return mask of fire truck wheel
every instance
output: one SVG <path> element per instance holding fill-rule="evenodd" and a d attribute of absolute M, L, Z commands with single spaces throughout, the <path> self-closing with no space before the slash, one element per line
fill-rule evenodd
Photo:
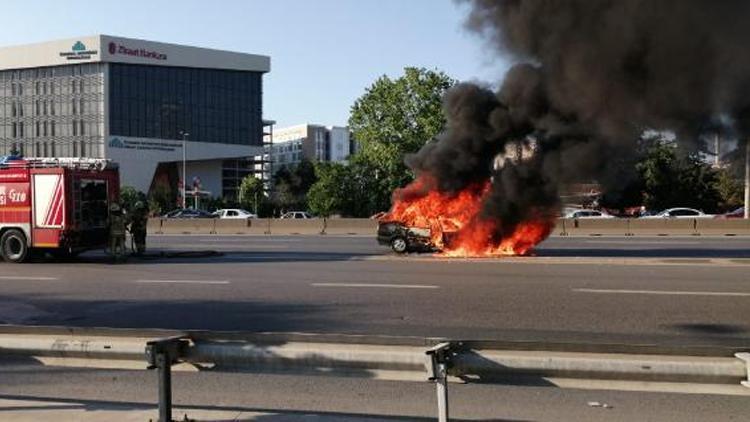
<path fill-rule="evenodd" d="M 391 240 L 391 247 L 394 252 L 401 254 L 401 253 L 405 253 L 407 249 L 407 243 L 405 239 L 401 237 L 396 237 Z"/>
<path fill-rule="evenodd" d="M 10 263 L 22 263 L 27 257 L 29 250 L 25 236 L 20 230 L 12 229 L 5 232 L 0 239 L 0 252 L 1 250 L 3 260 Z"/>

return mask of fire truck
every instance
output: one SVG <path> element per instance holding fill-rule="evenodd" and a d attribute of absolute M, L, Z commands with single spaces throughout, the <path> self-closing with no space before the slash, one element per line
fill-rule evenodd
<path fill-rule="evenodd" d="M 119 200 L 119 172 L 117 166 L 108 160 L 77 158 L 22 158 L 10 156 L 0 159 L 0 254 L 5 262 L 22 263 L 35 253 L 49 252 L 53 255 L 72 256 L 86 250 L 104 248 L 108 238 L 108 216 L 110 204 Z"/>

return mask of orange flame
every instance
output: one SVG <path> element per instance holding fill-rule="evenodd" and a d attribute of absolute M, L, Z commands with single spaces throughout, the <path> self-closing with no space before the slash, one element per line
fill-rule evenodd
<path fill-rule="evenodd" d="M 552 218 L 532 215 L 516 227 L 512 234 L 501 239 L 497 239 L 496 234 L 500 221 L 484 218 L 480 213 L 482 203 L 490 189 L 490 181 L 469 186 L 455 194 L 444 193 L 437 190 L 431 178 L 423 175 L 408 186 L 395 192 L 393 205 L 390 211 L 381 219 L 391 221 L 397 221 L 407 226 L 429 229 L 432 243 L 439 248 L 444 256 L 457 257 L 482 257 L 512 255 L 526 255 L 535 245 L 547 238 L 555 224 Z"/>

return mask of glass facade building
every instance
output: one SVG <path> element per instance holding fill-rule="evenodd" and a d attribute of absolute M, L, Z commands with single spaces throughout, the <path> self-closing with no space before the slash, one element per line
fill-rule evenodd
<path fill-rule="evenodd" d="M 256 72 L 139 65 L 112 63 L 110 67 L 109 82 L 110 91 L 109 104 L 111 135 L 130 137 L 180 140 L 182 131 L 190 133 L 189 140 L 199 142 L 246 145 L 262 145 L 262 72 Z"/>

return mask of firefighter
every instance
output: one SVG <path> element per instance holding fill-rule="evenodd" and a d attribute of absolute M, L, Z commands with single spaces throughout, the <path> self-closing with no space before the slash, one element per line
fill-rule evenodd
<path fill-rule="evenodd" d="M 148 221 L 148 211 L 144 202 L 138 201 L 134 206 L 132 214 L 129 218 L 130 227 L 129 228 L 134 245 L 134 255 L 139 256 L 144 255 L 146 248 L 147 223 Z"/>
<path fill-rule="evenodd" d="M 109 252 L 114 262 L 117 262 L 124 259 L 125 249 L 126 226 L 125 217 L 119 204 L 114 203 L 110 205 L 109 228 L 109 233 L 110 237 L 109 246 Z"/>

